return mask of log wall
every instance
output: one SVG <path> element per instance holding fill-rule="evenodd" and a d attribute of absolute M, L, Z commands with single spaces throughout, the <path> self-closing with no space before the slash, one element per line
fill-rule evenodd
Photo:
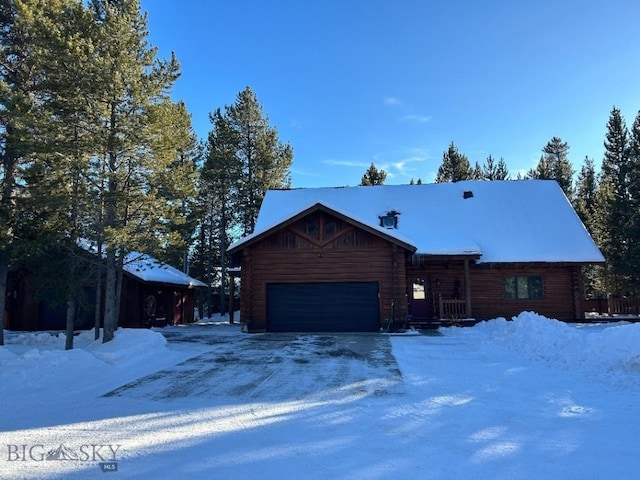
<path fill-rule="evenodd" d="M 573 265 L 551 264 L 500 264 L 488 265 L 471 263 L 470 268 L 469 283 L 471 295 L 472 317 L 481 320 L 502 317 L 510 318 L 524 311 L 533 311 L 549 317 L 565 320 L 584 318 L 583 286 L 580 267 Z M 434 316 L 438 314 L 438 298 L 449 299 L 465 299 L 465 280 L 462 260 L 429 260 L 412 263 L 410 258 L 407 263 L 407 285 L 415 278 L 423 278 L 432 303 Z M 543 283 L 543 299 L 504 299 L 504 277 L 520 275 L 541 275 Z"/>
<path fill-rule="evenodd" d="M 327 238 L 323 237 L 324 219 L 317 238 L 312 238 L 294 227 L 280 230 L 243 250 L 241 278 L 242 285 L 241 308 L 241 318 L 250 332 L 266 331 L 267 283 L 349 282 L 378 282 L 381 327 L 385 326 L 388 319 L 394 318 L 394 324 L 403 321 L 407 313 L 405 258 L 405 251 L 389 242 L 370 233 L 339 223 L 336 229 Z"/>
<path fill-rule="evenodd" d="M 576 312 L 575 294 L 581 296 L 579 285 L 575 283 L 575 270 L 580 267 L 558 265 L 540 266 L 513 265 L 495 266 L 476 265 L 471 268 L 471 292 L 474 318 L 482 320 L 498 317 L 504 317 L 508 319 L 524 311 L 532 311 L 548 317 L 563 320 L 582 318 L 584 312 Z M 538 300 L 534 299 L 504 299 L 504 277 L 512 275 L 542 275 L 543 291 L 543 298 Z"/>

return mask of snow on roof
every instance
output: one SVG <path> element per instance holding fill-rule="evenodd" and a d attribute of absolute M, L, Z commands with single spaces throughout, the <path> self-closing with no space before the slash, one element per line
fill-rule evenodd
<path fill-rule="evenodd" d="M 126 272 L 146 282 L 151 282 L 178 285 L 183 285 L 191 287 L 206 287 L 206 284 L 167 264 L 162 263 L 148 255 L 135 252 L 130 252 L 125 258 L 123 267 Z"/>
<path fill-rule="evenodd" d="M 235 249 L 253 238 L 273 228 L 317 203 L 416 247 L 416 254 L 433 255 L 481 255 L 479 262 L 574 262 L 587 263 L 604 261 L 603 257 L 556 181 L 545 180 L 516 180 L 510 181 L 464 181 L 452 183 L 274 190 L 268 191 L 263 202 L 253 233 L 232 245 L 229 249 Z M 398 212 L 397 229 L 380 227 L 379 217 L 393 211 Z"/>

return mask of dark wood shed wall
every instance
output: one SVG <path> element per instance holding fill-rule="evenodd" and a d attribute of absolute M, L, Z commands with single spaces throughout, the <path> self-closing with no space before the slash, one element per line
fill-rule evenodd
<path fill-rule="evenodd" d="M 119 326 L 133 328 L 143 328 L 151 326 L 156 326 L 191 323 L 194 319 L 195 295 L 195 290 L 186 286 L 177 285 L 146 283 L 134 277 L 125 275 L 123 279 L 123 285 L 120 309 Z M 155 305 L 152 313 L 147 310 L 147 299 L 150 295 L 154 297 Z"/>
<path fill-rule="evenodd" d="M 272 250 L 268 248 L 271 242 L 259 243 L 244 250 L 242 277 L 241 317 L 248 325 L 249 331 L 264 331 L 266 327 L 266 292 L 268 283 L 348 282 L 379 282 L 380 317 L 382 324 L 393 316 L 397 319 L 404 318 L 407 312 L 404 251 L 380 238 L 374 238 L 369 247 L 336 248 L 331 246 Z"/>

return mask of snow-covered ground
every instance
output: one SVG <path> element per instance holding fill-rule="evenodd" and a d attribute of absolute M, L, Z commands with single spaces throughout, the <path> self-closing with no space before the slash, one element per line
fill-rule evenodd
<path fill-rule="evenodd" d="M 158 330 L 119 330 L 113 343 L 94 342 L 92 331 L 76 337 L 76 349 L 64 352 L 64 338 L 44 333 L 20 334 L 5 332 L 7 345 L 0 348 L 0 478 L 78 478 L 109 478 L 412 479 L 636 479 L 640 468 L 640 324 L 569 325 L 525 312 L 512 320 L 497 319 L 469 328 L 442 328 L 439 335 L 249 335 L 223 322 Z"/>

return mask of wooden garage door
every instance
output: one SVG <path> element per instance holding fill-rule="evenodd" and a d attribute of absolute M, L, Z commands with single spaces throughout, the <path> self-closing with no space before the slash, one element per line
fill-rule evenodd
<path fill-rule="evenodd" d="M 338 283 L 267 284 L 267 330 L 273 332 L 366 332 L 377 331 L 380 327 L 378 292 L 378 282 L 342 282 Z"/>

